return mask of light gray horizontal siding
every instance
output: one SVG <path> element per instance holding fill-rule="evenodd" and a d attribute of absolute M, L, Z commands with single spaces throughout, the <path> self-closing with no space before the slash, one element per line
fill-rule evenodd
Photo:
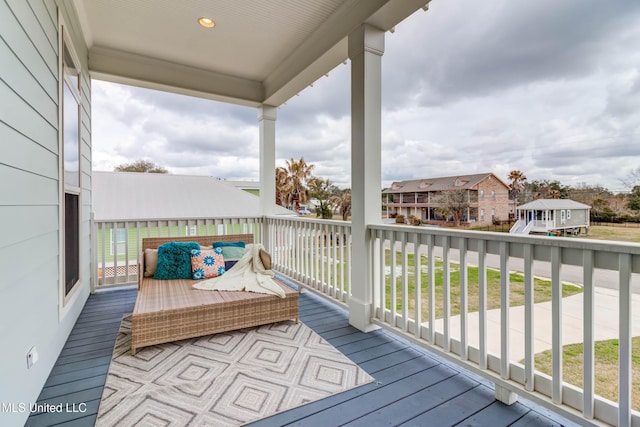
<path fill-rule="evenodd" d="M 87 49 L 79 32 L 80 26 L 69 3 L 50 0 L 0 0 L 0 137 L 0 260 L 0 328 L 5 344 L 0 354 L 1 402 L 31 402 L 35 401 L 89 293 L 91 185 L 91 91 L 87 65 Z M 83 180 L 81 215 L 81 284 L 74 297 L 65 307 L 62 317 L 59 310 L 60 276 L 60 200 L 60 185 L 58 125 L 59 107 L 58 90 L 58 5 L 62 10 L 82 67 L 81 164 Z M 0 425 L 23 425 L 28 414 L 0 413 Z M 26 352 L 34 345 L 38 348 L 41 360 L 29 370 L 26 366 Z"/>
<path fill-rule="evenodd" d="M 38 239 L 47 234 L 53 232 L 57 233 L 58 219 L 58 208 L 56 204 L 49 206 L 4 206 L 0 207 L 0 224 L 3 224 L 2 238 L 0 242 L 0 250 L 8 248 L 9 252 L 16 251 L 14 246 L 24 242 L 30 242 L 34 245 L 33 248 L 39 248 Z M 0 258 L 0 269 L 3 273 L 0 283 L 0 290 L 6 282 L 13 279 L 12 273 L 18 278 L 30 269 L 22 270 L 15 268 L 10 258 L 4 256 Z M 29 263 L 31 259 L 23 254 L 19 254 Z M 53 255 L 58 253 L 57 247 Z"/>
<path fill-rule="evenodd" d="M 57 99 L 57 57 L 53 64 L 48 64 L 45 59 L 24 29 L 21 24 L 16 21 L 12 11 L 5 2 L 0 1 L 0 28 L 2 28 L 1 37 L 14 53 L 19 61 L 23 63 L 25 67 L 33 77 L 35 82 L 44 87 L 53 99 Z M 48 42 L 44 49 L 47 50 L 51 48 Z"/>
<path fill-rule="evenodd" d="M 36 174 L 52 179 L 57 180 L 58 172 L 58 164 L 57 166 L 58 155 L 54 152 L 21 134 L 14 129 L 0 122 L 0 141 L 11 141 L 11 143 L 0 144 L 0 164 Z M 15 149 L 18 145 L 20 149 Z"/>
<path fill-rule="evenodd" d="M 0 82 L 0 96 L 3 106 L 0 120 L 9 126 L 31 139 L 37 141 L 51 151 L 58 153 L 57 134 L 57 126 L 53 123 L 57 123 L 57 118 L 52 122 L 47 121 L 44 116 L 31 106 L 4 82 Z"/>
<path fill-rule="evenodd" d="M 21 170 L 0 165 L 0 182 L 4 182 L 0 189 L 0 200 L 1 205 L 10 206 L 38 206 L 45 205 L 58 206 L 58 181 Z M 30 224 L 25 224 L 25 226 L 30 226 Z"/>
<path fill-rule="evenodd" d="M 37 46 L 39 54 L 41 55 L 53 74 L 57 74 L 58 65 L 57 43 L 51 43 L 51 41 L 45 32 L 39 20 L 28 3 L 23 0 L 4 0 L 15 17 L 21 24 L 23 28 L 29 28 L 28 35 L 34 46 Z"/>
<path fill-rule="evenodd" d="M 55 5 L 52 1 L 32 0 L 28 0 L 27 2 L 34 14 L 54 51 L 57 56 L 58 48 L 58 40 L 57 21 Z M 50 5 L 54 7 L 51 8 L 47 7 Z"/>
<path fill-rule="evenodd" d="M 46 119 L 55 127 L 57 120 L 58 107 L 56 102 L 57 94 L 51 94 L 52 89 L 56 89 L 53 83 L 48 91 L 39 84 L 34 84 L 34 79 L 27 68 L 14 56 L 9 47 L 4 41 L 0 41 L 0 56 L 6 59 L 3 64 L 2 78 L 6 84 L 19 94 L 24 100 L 35 108 Z"/>

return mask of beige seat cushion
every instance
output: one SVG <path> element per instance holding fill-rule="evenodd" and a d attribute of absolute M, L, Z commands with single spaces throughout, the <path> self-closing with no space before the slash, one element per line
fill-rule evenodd
<path fill-rule="evenodd" d="M 144 277 L 152 277 L 155 273 L 157 267 L 158 255 L 158 249 L 145 249 L 144 256 L 145 257 L 144 262 L 145 269 L 144 270 Z"/>

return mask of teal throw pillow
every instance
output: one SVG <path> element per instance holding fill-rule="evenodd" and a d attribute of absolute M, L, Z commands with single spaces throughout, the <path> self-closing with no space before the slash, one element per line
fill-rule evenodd
<path fill-rule="evenodd" d="M 240 259 L 244 255 L 245 251 L 245 242 L 241 241 L 236 242 L 213 242 L 213 248 L 221 248 L 223 256 L 226 261 L 236 261 Z"/>
<path fill-rule="evenodd" d="M 153 277 L 159 280 L 186 279 L 192 279 L 191 250 L 200 250 L 200 245 L 195 242 L 168 242 L 158 247 L 158 261 L 156 271 Z"/>

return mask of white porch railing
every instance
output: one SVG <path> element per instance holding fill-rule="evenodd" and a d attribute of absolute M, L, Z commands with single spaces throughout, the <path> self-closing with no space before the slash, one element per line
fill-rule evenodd
<path fill-rule="evenodd" d="M 445 358 L 493 381 L 502 401 L 507 401 L 516 393 L 573 419 L 582 424 L 603 422 L 620 426 L 640 425 L 640 413 L 631 410 L 632 383 L 631 374 L 632 336 L 632 285 L 640 271 L 640 245 L 591 241 L 576 239 L 519 236 L 502 233 L 461 231 L 435 228 L 388 225 L 369 225 L 370 249 L 369 254 L 351 254 L 352 225 L 348 222 L 300 218 L 267 217 L 263 218 L 179 219 L 159 221 L 93 221 L 93 245 L 94 285 L 103 287 L 137 283 L 139 244 L 141 237 L 163 235 L 254 233 L 256 241 L 264 244 L 272 255 L 274 269 L 345 307 L 351 294 L 351 262 L 353 256 L 370 256 L 372 261 L 373 322 L 438 353 Z M 562 284 L 570 270 L 577 270 L 583 285 L 582 330 L 584 346 L 583 387 L 563 382 L 562 327 L 563 311 Z M 595 324 L 600 315 L 617 318 L 620 355 L 618 362 L 619 402 L 609 401 L 595 394 Z M 552 375 L 546 375 L 536 370 L 534 359 L 534 274 L 551 280 L 551 327 L 547 334 L 552 338 Z M 510 270 L 522 271 L 524 282 L 524 357 L 512 359 L 514 338 L 511 333 L 509 302 L 511 285 Z M 613 276 L 619 295 L 616 312 L 595 313 L 595 289 L 604 271 Z M 495 268 L 499 273 L 500 291 L 499 327 L 491 328 L 487 303 L 487 273 Z M 469 286 L 478 286 L 477 312 L 469 313 Z M 489 343 L 494 335 L 499 335 L 499 351 L 492 352 Z M 452 316 L 451 309 L 455 302 L 459 307 L 459 316 Z M 442 305 L 442 315 L 436 316 L 436 300 Z M 459 292 L 459 297 L 450 297 L 454 286 Z M 460 285 L 451 285 L 454 274 Z M 443 290 L 436 295 L 436 282 Z M 477 266 L 477 276 L 468 273 Z"/>
<path fill-rule="evenodd" d="M 94 242 L 92 250 L 93 269 L 92 274 L 92 289 L 114 286 L 120 286 L 138 284 L 138 258 L 141 252 L 141 238 L 148 237 L 202 235 L 220 235 L 244 233 L 254 234 L 255 242 L 262 242 L 262 231 L 263 217 L 248 217 L 246 218 L 215 218 L 113 221 L 106 221 L 92 220 L 92 241 Z"/>
<path fill-rule="evenodd" d="M 595 420 L 620 426 L 640 425 L 640 413 L 631 410 L 632 299 L 631 288 L 633 274 L 640 273 L 640 244 L 608 243 L 573 239 L 521 236 L 509 234 L 384 225 L 369 225 L 372 241 L 370 256 L 374 259 L 372 277 L 380 279 L 374 285 L 374 323 L 394 331 L 432 350 L 450 360 L 496 383 L 496 395 L 507 401 L 512 399 L 514 393 L 533 400 L 580 422 Z M 583 293 L 582 322 L 584 347 L 583 388 L 563 382 L 562 297 L 562 270 L 576 267 L 582 272 Z M 618 316 L 619 362 L 619 404 L 594 395 L 594 318 L 611 315 Z M 537 270 L 546 266 L 552 289 L 551 303 L 552 377 L 536 371 L 534 361 L 534 262 Z M 518 259 L 523 264 L 524 280 L 524 364 L 510 359 L 510 264 Z M 618 313 L 594 313 L 595 276 L 601 269 L 612 272 L 619 290 Z M 500 277 L 500 330 L 489 330 L 487 300 L 487 275 L 490 256 L 496 262 Z M 469 269 L 472 262 L 478 266 L 478 313 L 472 317 L 469 312 Z M 441 298 L 442 318 L 436 319 L 436 275 L 441 275 Z M 491 354 L 488 350 L 488 334 L 500 334 L 499 354 Z M 453 270 L 459 280 L 459 302 L 451 299 Z M 454 330 L 451 309 L 453 302 L 459 303 L 459 314 L 455 319 L 459 327 Z M 479 345 L 470 346 L 470 337 L 473 333 Z M 425 284 L 419 271 L 427 273 Z"/>
<path fill-rule="evenodd" d="M 315 290 L 341 304 L 345 306 L 351 293 L 351 223 L 347 222 L 312 219 L 267 217 L 266 223 L 269 239 L 267 247 L 273 258 L 274 269 L 294 279 L 304 285 Z"/>

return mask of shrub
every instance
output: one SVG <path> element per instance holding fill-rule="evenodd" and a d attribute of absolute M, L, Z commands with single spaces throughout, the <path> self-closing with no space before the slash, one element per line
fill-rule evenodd
<path fill-rule="evenodd" d="M 405 222 L 405 216 L 400 214 L 396 216 L 395 221 L 395 222 L 399 224 L 404 224 Z"/>

